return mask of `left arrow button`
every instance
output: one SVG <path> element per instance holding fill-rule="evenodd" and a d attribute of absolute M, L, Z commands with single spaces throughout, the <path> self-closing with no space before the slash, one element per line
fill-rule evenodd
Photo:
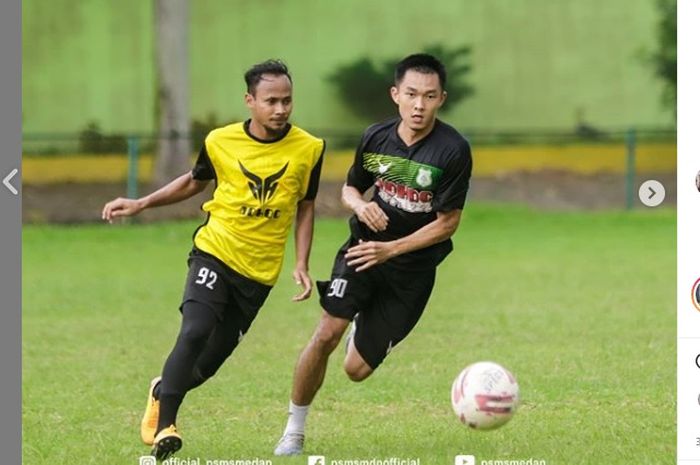
<path fill-rule="evenodd" d="M 18 169 L 14 168 L 3 180 L 3 183 L 13 195 L 17 195 L 18 191 L 10 182 L 14 176 L 18 173 Z"/>

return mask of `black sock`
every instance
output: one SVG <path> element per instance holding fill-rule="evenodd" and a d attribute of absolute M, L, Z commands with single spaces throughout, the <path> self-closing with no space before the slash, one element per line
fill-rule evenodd
<path fill-rule="evenodd" d="M 177 413 L 185 395 L 173 394 L 166 394 L 161 396 L 160 403 L 159 419 L 158 423 L 157 432 L 158 432 L 172 425 L 176 424 Z"/>

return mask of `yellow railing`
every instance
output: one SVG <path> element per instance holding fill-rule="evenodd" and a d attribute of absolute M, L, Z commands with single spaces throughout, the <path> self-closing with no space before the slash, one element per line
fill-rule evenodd
<path fill-rule="evenodd" d="M 491 176 L 509 172 L 526 171 L 557 170 L 571 171 L 583 174 L 608 173 L 626 173 L 626 148 L 624 143 L 603 144 L 529 145 L 488 146 L 473 148 L 474 165 L 473 176 Z M 90 182 L 121 182 L 127 179 L 128 161 L 126 154 L 106 155 L 68 155 L 51 157 L 25 156 L 22 163 L 22 179 L 24 184 L 45 184 L 69 182 L 83 183 Z M 676 170 L 676 144 L 671 142 L 657 143 L 638 143 L 636 149 L 636 173 L 670 173 Z M 324 159 L 323 180 L 342 181 L 354 157 L 354 150 L 328 151 Z M 138 173 L 141 181 L 150 181 L 153 167 L 153 157 L 149 154 L 142 154 L 139 159 Z"/>

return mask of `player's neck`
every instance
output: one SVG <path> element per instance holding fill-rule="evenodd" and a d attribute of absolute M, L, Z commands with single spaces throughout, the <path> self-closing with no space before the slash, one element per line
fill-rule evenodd
<path fill-rule="evenodd" d="M 270 141 L 279 138 L 281 132 L 275 132 L 271 131 L 263 125 L 257 122 L 251 118 L 248 126 L 248 130 L 252 136 L 260 140 L 265 141 Z"/>
<path fill-rule="evenodd" d="M 427 136 L 433 129 L 435 125 L 436 121 L 434 119 L 431 124 L 419 130 L 411 129 L 403 120 L 399 125 L 397 131 L 399 136 L 406 146 L 410 146 L 418 142 Z"/>

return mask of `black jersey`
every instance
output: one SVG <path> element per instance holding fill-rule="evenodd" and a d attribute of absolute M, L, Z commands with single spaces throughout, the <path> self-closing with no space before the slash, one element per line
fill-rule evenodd
<path fill-rule="evenodd" d="M 371 187 L 375 187 L 372 200 L 376 202 L 389 218 L 387 230 L 375 233 L 354 215 L 350 221 L 351 233 L 355 239 L 389 241 L 409 235 L 437 218 L 437 212 L 445 212 L 463 208 L 465 202 L 472 170 L 472 159 L 469 142 L 450 126 L 438 120 L 429 135 L 409 147 L 402 141 L 397 132 L 400 118 L 394 119 L 373 125 L 366 130 L 357 149 L 353 166 L 349 170 L 346 183 L 363 193 Z M 452 243 L 449 239 L 440 243 L 396 257 L 388 262 L 402 267 L 425 268 L 437 266 L 452 250 Z"/>

